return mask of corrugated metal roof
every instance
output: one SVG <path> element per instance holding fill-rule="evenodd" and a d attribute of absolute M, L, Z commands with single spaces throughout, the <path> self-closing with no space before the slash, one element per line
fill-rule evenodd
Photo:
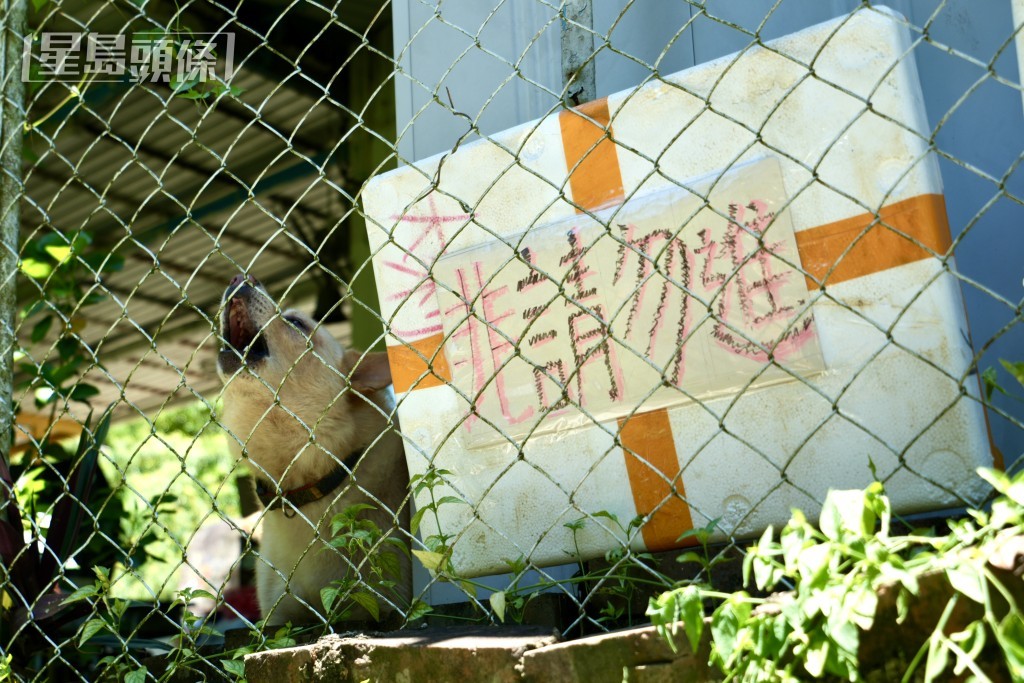
<path fill-rule="evenodd" d="M 102 390 L 92 405 L 117 404 L 117 417 L 152 413 L 163 405 L 200 396 L 215 397 L 219 387 L 213 362 L 218 344 L 212 326 L 222 294 L 232 276 L 241 270 L 258 276 L 275 296 L 287 291 L 289 304 L 312 310 L 320 278 L 306 269 L 318 263 L 319 244 L 306 244 L 311 235 L 327 233 L 352 209 L 338 147 L 352 118 L 309 86 L 308 80 L 284 79 L 262 71 L 254 60 L 231 81 L 244 92 L 212 107 L 175 97 L 164 84 L 94 83 L 27 137 L 22 228 L 23 238 L 54 230 L 68 236 L 87 229 L 97 245 L 125 258 L 122 271 L 102 276 L 103 302 L 83 309 L 81 338 L 99 359 L 83 378 Z M 42 118 L 68 91 L 60 84 L 50 83 L 32 96 L 28 120 Z M 41 344 L 29 344 L 30 320 L 18 332 L 32 362 L 57 361 L 53 331 Z M 75 16 L 89 16 L 88 7 L 96 7 L 100 17 L 80 23 L 111 32 L 122 26 L 96 3 L 85 3 Z M 344 3 L 354 24 L 368 25 L 382 3 Z M 21 282 L 21 300 L 32 296 L 33 283 Z M 31 396 L 17 396 L 26 410 L 32 410 Z M 347 339 L 346 322 L 334 330 Z M 66 17 L 47 26 L 69 23 Z"/>

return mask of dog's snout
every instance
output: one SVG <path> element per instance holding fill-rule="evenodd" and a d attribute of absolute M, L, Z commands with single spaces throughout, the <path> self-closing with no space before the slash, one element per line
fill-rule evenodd
<path fill-rule="evenodd" d="M 223 299 L 225 303 L 233 299 L 248 299 L 251 295 L 253 290 L 263 290 L 261 283 L 252 275 L 239 273 L 230 280 L 229 287 L 225 290 Z"/>
<path fill-rule="evenodd" d="M 260 286 L 259 281 L 253 276 L 249 274 L 241 274 L 241 273 L 234 276 L 229 285 L 233 288 L 245 283 L 255 286 Z"/>

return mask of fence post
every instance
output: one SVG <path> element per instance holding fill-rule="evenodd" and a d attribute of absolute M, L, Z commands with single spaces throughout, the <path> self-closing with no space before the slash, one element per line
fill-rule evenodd
<path fill-rule="evenodd" d="M 594 55 L 593 11 L 592 0 L 563 0 L 561 7 L 561 61 L 563 81 L 565 88 L 564 100 L 567 105 L 574 106 L 596 99 L 596 60 Z"/>
<path fill-rule="evenodd" d="M 348 93 L 354 110 L 362 112 L 364 124 L 350 134 L 346 147 L 348 171 L 360 187 L 375 174 L 395 167 L 395 143 L 385 143 L 397 139 L 395 116 L 395 91 L 388 81 L 395 64 L 383 56 L 391 53 L 391 33 L 379 28 L 366 35 L 368 43 L 360 49 L 353 59 Z M 353 345 L 358 349 L 381 351 L 385 349 L 375 277 L 370 263 L 371 253 L 363 209 L 358 206 L 362 198 L 357 196 L 355 209 L 348 220 L 349 240 L 349 257 L 354 273 L 350 287 L 351 293 L 355 300 L 350 307 Z"/>
<path fill-rule="evenodd" d="M 21 71 L 26 2 L 18 0 L 4 0 L 2 23 L 2 49 L 0 53 L 0 86 L 3 92 L 0 122 L 0 457 L 9 462 L 14 417 L 13 394 L 13 378 L 14 350 L 17 344 L 16 332 L 17 314 L 16 289 L 16 275 L 18 270 L 20 202 L 23 194 L 22 167 L 23 122 L 25 117 L 24 100 L 24 87 Z"/>

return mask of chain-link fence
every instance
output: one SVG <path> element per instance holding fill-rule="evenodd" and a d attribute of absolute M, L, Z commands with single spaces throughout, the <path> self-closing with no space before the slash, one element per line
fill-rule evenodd
<path fill-rule="evenodd" d="M 648 596 L 681 580 L 727 580 L 744 543 L 797 508 L 816 515 L 827 491 L 881 480 L 904 516 L 976 506 L 988 495 L 974 468 L 1015 466 L 1024 441 L 1021 401 L 1022 95 L 1016 57 L 1024 9 L 1004 0 L 895 2 L 895 10 L 858 2 L 390 2 L 41 2 L 4 4 L 2 161 L 4 378 L 13 388 L 11 448 L 4 464 L 0 649 L 17 680 L 158 679 L 169 661 L 231 680 L 241 673 L 239 660 L 216 661 L 231 648 L 281 645 L 328 628 L 400 626 L 443 618 L 550 624 L 572 635 L 639 623 Z M 267 619 L 263 643 L 240 637 Z"/>

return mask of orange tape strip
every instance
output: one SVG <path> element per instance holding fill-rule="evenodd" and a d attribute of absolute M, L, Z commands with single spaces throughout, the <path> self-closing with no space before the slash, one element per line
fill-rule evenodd
<path fill-rule="evenodd" d="M 880 220 L 864 232 L 876 219 L 875 213 L 866 213 L 796 233 L 796 240 L 803 269 L 807 272 L 807 286 L 809 290 L 819 289 L 823 280 L 825 285 L 832 285 L 932 257 L 932 252 L 942 254 L 950 247 L 951 239 L 944 199 L 942 194 L 923 194 L 883 207 L 878 213 Z M 914 238 L 927 249 L 893 231 L 890 227 Z M 843 252 L 856 240 L 848 254 Z M 835 269 L 829 272 L 840 257 Z"/>
<path fill-rule="evenodd" d="M 616 146 L 611 139 L 610 116 L 607 99 L 603 98 L 560 113 L 559 119 L 572 199 L 577 206 L 577 213 L 620 202 L 624 199 L 624 193 Z"/>
<path fill-rule="evenodd" d="M 438 386 L 451 381 L 451 370 L 442 348 L 443 334 L 439 333 L 422 339 L 393 346 L 388 346 L 387 351 L 395 393 Z"/>
<path fill-rule="evenodd" d="M 651 551 L 665 550 L 689 544 L 690 538 L 678 543 L 678 537 L 693 527 L 689 505 L 680 498 L 685 495 L 680 467 L 667 411 L 662 409 L 619 420 L 619 438 L 622 443 L 628 477 L 637 513 L 648 514 L 657 508 L 655 514 L 641 529 L 645 545 Z"/>

